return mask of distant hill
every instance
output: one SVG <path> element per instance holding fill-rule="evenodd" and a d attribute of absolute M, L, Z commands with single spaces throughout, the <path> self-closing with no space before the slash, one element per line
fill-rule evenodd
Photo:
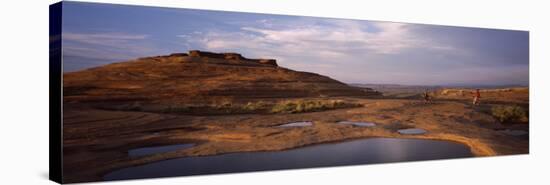
<path fill-rule="evenodd" d="M 177 53 L 165 56 L 146 57 L 124 62 L 110 64 L 80 71 L 65 73 L 63 77 L 64 102 L 96 102 L 117 104 L 130 102 L 159 104 L 206 103 L 225 100 L 232 101 L 246 101 L 262 99 L 285 98 L 330 97 L 348 96 L 359 97 L 367 97 L 379 95 L 374 91 L 368 88 L 353 87 L 326 76 L 313 73 L 296 71 L 279 66 L 274 59 L 250 59 L 236 53 L 216 53 L 194 50 L 187 53 Z"/>
<path fill-rule="evenodd" d="M 460 100 L 471 100 L 473 93 L 476 89 L 480 89 L 482 100 L 486 102 L 500 102 L 528 103 L 529 99 L 529 87 L 518 85 L 473 85 L 469 86 L 461 85 L 436 86 L 420 85 L 381 84 L 360 84 L 357 83 L 351 84 L 352 86 L 369 88 L 382 93 L 387 98 L 408 98 L 421 99 L 424 92 L 428 91 L 433 97 L 437 99 Z"/>
<path fill-rule="evenodd" d="M 481 100 L 487 102 L 501 102 L 524 103 L 529 103 L 529 87 L 514 87 L 512 88 L 492 88 L 480 89 Z M 438 90 L 434 94 L 434 98 L 445 99 L 468 100 L 471 100 L 476 88 L 443 88 Z"/>
<path fill-rule="evenodd" d="M 382 93 L 385 97 L 392 98 L 420 98 L 420 94 L 426 91 L 426 90 L 430 91 L 434 91 L 441 88 L 440 86 L 433 86 L 411 85 L 389 84 L 360 84 L 356 83 L 354 84 L 350 84 L 353 86 L 373 89 L 374 90 Z"/>

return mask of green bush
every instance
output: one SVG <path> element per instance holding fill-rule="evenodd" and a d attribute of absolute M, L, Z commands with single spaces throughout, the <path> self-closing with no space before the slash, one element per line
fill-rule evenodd
<path fill-rule="evenodd" d="M 272 107 L 271 112 L 274 113 L 292 113 L 311 112 L 342 108 L 357 107 L 361 106 L 360 104 L 345 102 L 341 100 L 328 100 L 322 101 L 316 100 L 318 101 L 312 100 L 298 100 L 294 101 L 285 101 L 277 103 Z"/>
<path fill-rule="evenodd" d="M 511 122 L 523 122 L 527 120 L 527 114 L 525 110 L 521 107 L 517 106 L 494 106 L 491 111 L 493 116 L 497 119 L 502 123 Z"/>

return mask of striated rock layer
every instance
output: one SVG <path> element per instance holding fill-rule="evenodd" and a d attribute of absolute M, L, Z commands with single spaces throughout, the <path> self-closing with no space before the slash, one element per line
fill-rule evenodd
<path fill-rule="evenodd" d="M 193 50 L 188 53 L 177 53 L 165 56 L 149 57 L 97 67 L 75 72 L 65 73 L 63 83 L 64 101 L 75 102 L 129 102 L 138 103 L 142 102 L 162 104 L 167 103 L 200 103 L 223 100 L 235 101 L 272 98 L 304 98 L 349 96 L 356 97 L 367 97 L 380 95 L 368 88 L 353 87 L 325 76 L 313 73 L 296 71 L 278 66 L 275 59 L 248 59 L 237 53 L 215 53 Z"/>

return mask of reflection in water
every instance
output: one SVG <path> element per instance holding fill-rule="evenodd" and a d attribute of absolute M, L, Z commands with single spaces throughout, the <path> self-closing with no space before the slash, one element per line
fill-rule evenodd
<path fill-rule="evenodd" d="M 170 145 L 151 147 L 146 147 L 134 149 L 132 149 L 128 151 L 128 155 L 131 157 L 137 157 L 155 154 L 184 149 L 190 148 L 196 145 L 192 143 L 188 144 L 180 144 Z"/>
<path fill-rule="evenodd" d="M 432 140 L 410 139 L 380 138 L 374 138 L 372 139 L 365 139 L 336 143 L 315 145 L 291 150 L 268 152 L 253 152 L 235 153 L 211 156 L 195 157 L 187 157 L 156 162 L 140 166 L 136 166 L 118 170 L 110 173 L 104 176 L 104 180 L 163 177 L 172 176 L 207 174 L 269 170 L 314 167 L 380 163 L 424 160 L 469 157 L 473 155 L 466 146 L 457 143 Z"/>
<path fill-rule="evenodd" d="M 337 123 L 342 124 L 348 124 L 360 127 L 372 127 L 376 126 L 376 124 L 371 122 L 363 122 L 347 121 L 340 121 Z"/>
<path fill-rule="evenodd" d="M 411 135 L 424 134 L 428 131 L 421 129 L 415 128 L 411 128 L 409 129 L 401 129 L 397 131 L 401 134 L 407 135 Z"/>
<path fill-rule="evenodd" d="M 300 122 L 295 122 L 279 125 L 276 127 L 283 127 L 281 128 L 288 127 L 301 127 L 312 126 L 313 122 L 309 121 L 298 121 Z"/>

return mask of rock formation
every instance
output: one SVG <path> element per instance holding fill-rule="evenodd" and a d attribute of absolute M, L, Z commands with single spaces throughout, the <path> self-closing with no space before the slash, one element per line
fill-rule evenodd
<path fill-rule="evenodd" d="M 209 60 L 202 60 L 207 62 L 212 60 L 213 59 L 217 59 L 231 61 L 236 61 L 243 62 L 240 64 L 247 65 L 264 65 L 276 67 L 278 66 L 275 59 L 251 59 L 243 57 L 241 54 L 237 53 L 216 53 L 204 51 L 196 50 L 190 50 L 188 56 L 190 57 L 211 59 Z M 239 63 L 235 63 L 227 62 L 227 64 L 237 64 Z M 220 63 L 224 63 L 222 62 L 217 62 Z"/>
<path fill-rule="evenodd" d="M 248 59 L 237 53 L 216 53 L 193 50 L 188 53 L 176 53 L 165 56 L 148 57 L 124 62 L 116 63 L 75 72 L 64 73 L 64 101 L 93 102 L 133 102 L 143 102 L 152 104 L 199 103 L 229 99 L 233 101 L 270 98 L 310 98 L 343 96 L 348 97 L 368 97 L 379 94 L 373 91 L 367 91 L 357 87 L 353 87 L 328 77 L 313 73 L 296 71 L 278 66 L 275 59 Z"/>

